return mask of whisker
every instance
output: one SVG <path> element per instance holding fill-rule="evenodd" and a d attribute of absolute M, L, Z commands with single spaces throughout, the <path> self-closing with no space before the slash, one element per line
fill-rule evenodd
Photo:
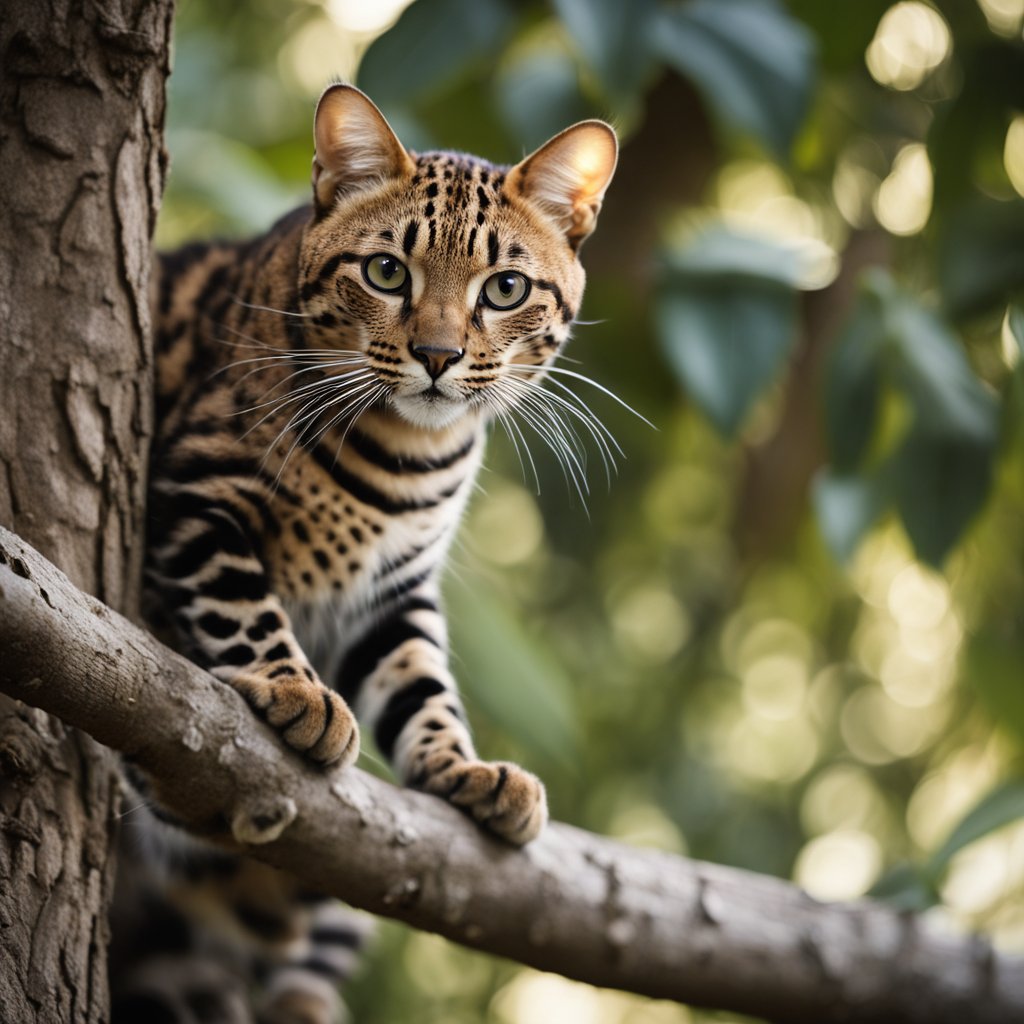
<path fill-rule="evenodd" d="M 545 443 L 554 454 L 571 489 L 575 490 L 585 510 L 587 509 L 586 492 L 590 492 L 586 480 L 585 470 L 578 457 L 577 453 L 565 438 L 564 433 L 558 429 L 558 424 L 551 421 L 550 410 L 529 400 L 533 397 L 522 391 L 515 396 L 518 400 L 510 407 L 513 413 L 520 416 Z M 505 378 L 500 382 L 511 390 L 516 390 L 509 379 Z"/>
<path fill-rule="evenodd" d="M 572 401 L 543 387 L 540 383 L 520 377 L 515 379 L 521 384 L 532 388 L 535 395 L 545 401 L 554 403 L 581 422 L 595 442 L 601 455 L 610 484 L 611 470 L 617 470 L 616 459 L 611 447 L 624 459 L 625 453 L 614 436 L 581 398 L 560 382 L 552 379 L 548 382 L 557 387 L 567 395 Z"/>
<path fill-rule="evenodd" d="M 577 379 L 594 387 L 609 397 L 648 426 L 655 430 L 659 429 L 637 411 L 607 388 L 590 378 L 577 372 L 562 367 L 544 366 L 530 366 L 526 364 L 516 364 L 516 369 L 557 374 L 561 374 Z"/>
<path fill-rule="evenodd" d="M 251 310 L 274 313 L 279 315 L 300 318 L 310 318 L 313 314 L 278 309 L 274 307 L 250 303 L 243 300 L 236 294 L 231 294 L 230 298 L 238 305 Z"/>

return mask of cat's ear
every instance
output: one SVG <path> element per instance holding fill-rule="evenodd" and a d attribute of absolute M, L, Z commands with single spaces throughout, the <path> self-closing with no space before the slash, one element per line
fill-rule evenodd
<path fill-rule="evenodd" d="M 328 87 L 319 99 L 314 122 L 315 155 L 313 160 L 312 181 L 316 204 L 322 209 L 330 208 L 337 196 L 397 177 L 414 174 L 414 163 L 379 110 L 364 93 L 352 86 L 340 84 Z"/>
<path fill-rule="evenodd" d="M 617 161 L 618 149 L 616 136 L 612 128 L 602 121 L 590 120 L 576 124 L 557 135 L 514 167 L 508 174 L 506 187 L 522 195 L 538 205 L 556 221 L 564 232 L 572 248 L 576 249 L 594 229 L 605 191 L 613 175 Z"/>

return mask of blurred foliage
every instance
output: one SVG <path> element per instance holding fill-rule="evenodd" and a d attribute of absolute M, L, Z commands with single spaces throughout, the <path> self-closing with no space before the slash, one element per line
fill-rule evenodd
<path fill-rule="evenodd" d="M 535 448 L 536 483 L 499 432 L 455 557 L 449 593 L 455 660 L 483 752 L 519 759 L 546 778 L 555 815 L 597 832 L 795 879 L 823 899 L 874 893 L 1024 949 L 1024 119 L 1024 0 L 789 0 L 689 0 L 682 2 L 455 0 L 297 2 L 192 0 L 180 6 L 168 128 L 173 167 L 159 236 L 165 246 L 199 234 L 255 232 L 307 194 L 313 101 L 330 76 L 357 77 L 411 147 L 456 147 L 511 162 L 575 119 L 602 115 L 620 128 L 623 156 L 596 235 L 583 252 L 591 282 L 571 356 L 656 425 L 656 433 L 584 382 L 569 381 L 613 430 L 626 455 L 607 489 L 595 454 L 586 510 L 567 488 L 554 458 Z M 387 925 L 375 958 L 348 996 L 360 1022 L 676 1022 L 727 1018 L 574 985 Z"/>

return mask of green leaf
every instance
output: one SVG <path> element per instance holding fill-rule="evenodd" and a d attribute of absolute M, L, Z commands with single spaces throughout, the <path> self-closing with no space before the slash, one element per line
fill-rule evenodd
<path fill-rule="evenodd" d="M 872 898 L 884 901 L 900 909 L 920 913 L 940 903 L 940 895 L 930 877 L 913 864 L 905 863 L 895 866 L 879 879 L 867 894 Z"/>
<path fill-rule="evenodd" d="M 917 556 L 934 566 L 939 566 L 986 500 L 991 482 L 995 435 L 986 443 L 942 434 L 938 435 L 915 429 L 911 431 L 895 459 L 892 477 L 896 504 Z"/>
<path fill-rule="evenodd" d="M 531 749 L 571 773 L 577 760 L 580 741 L 576 717 L 572 707 L 572 687 L 553 656 L 547 654 L 538 638 L 527 634 L 502 603 L 462 581 L 451 579 L 445 589 L 457 675 L 472 711 L 477 708 L 526 749 Z"/>
<path fill-rule="evenodd" d="M 1024 817 L 1024 779 L 1010 779 L 990 792 L 964 817 L 953 830 L 943 845 L 929 858 L 928 869 L 935 878 L 942 873 L 956 854 L 969 845 L 990 834 Z"/>
<path fill-rule="evenodd" d="M 812 496 L 819 526 L 828 545 L 839 561 L 845 562 L 852 556 L 863 537 L 884 512 L 890 501 L 887 478 L 881 474 L 840 476 L 828 468 L 818 474 L 812 485 Z"/>
<path fill-rule="evenodd" d="M 512 135 L 528 153 L 569 125 L 597 114 L 583 99 L 579 86 L 579 71 L 574 59 L 563 49 L 555 44 L 521 50 L 511 54 L 501 67 L 493 90 L 495 103 Z"/>
<path fill-rule="evenodd" d="M 998 409 L 996 400 L 975 375 L 955 334 L 938 315 L 896 286 L 885 270 L 866 273 L 860 298 L 834 352 L 826 380 L 826 421 L 835 470 L 822 478 L 815 498 L 823 534 L 839 557 L 848 557 L 864 532 L 889 504 L 894 502 L 918 556 L 934 565 L 940 564 L 982 506 L 990 489 L 994 455 L 998 440 Z M 910 428 L 898 432 L 896 449 L 886 452 L 884 465 L 853 474 L 869 454 L 886 391 L 900 409 L 909 409 Z"/>
<path fill-rule="evenodd" d="M 1005 303 L 1015 290 L 1024 287 L 1024 200 L 1001 201 L 987 199 L 977 201 L 958 211 L 950 220 L 948 228 L 940 241 L 938 271 L 944 302 L 951 316 L 957 318 L 986 311 L 998 303 Z"/>
<path fill-rule="evenodd" d="M 795 293 L 770 282 L 747 279 L 717 281 L 711 278 L 697 286 L 677 280 L 663 289 L 655 313 L 663 350 L 687 392 L 724 435 L 733 436 L 758 396 L 776 378 L 797 331 Z"/>
<path fill-rule="evenodd" d="M 882 343 L 884 330 L 881 306 L 874 296 L 866 295 L 856 306 L 835 344 L 827 364 L 824 385 L 824 408 L 826 431 L 834 467 L 841 472 L 850 472 L 862 462 L 876 429 L 883 383 L 882 368 Z"/>
<path fill-rule="evenodd" d="M 358 71 L 358 83 L 380 106 L 409 107 L 453 84 L 474 64 L 481 64 L 495 56 L 516 23 L 516 7 L 508 0 L 418 0 L 406 8 L 394 26 L 372 43 L 363 58 Z"/>
<path fill-rule="evenodd" d="M 922 429 L 935 434 L 948 434 L 985 445 L 995 442 L 997 404 L 970 368 L 962 346 L 948 326 L 935 314 L 904 293 L 894 293 L 887 303 L 885 313 L 887 342 L 898 360 L 897 378 L 912 398 L 916 420 Z"/>
<path fill-rule="evenodd" d="M 806 28 L 773 3 L 756 0 L 695 0 L 682 6 L 661 7 L 652 22 L 652 45 L 665 62 L 695 83 L 716 118 L 728 128 L 755 136 L 779 157 L 786 158 L 807 112 L 816 75 L 814 39 Z"/>
<path fill-rule="evenodd" d="M 616 0 L 553 0 L 555 9 L 587 62 L 597 75 L 609 96 L 621 102 L 632 101 L 653 72 L 654 58 L 647 41 L 651 19 L 656 10 L 656 0 L 633 0 L 629 4 Z"/>
<path fill-rule="evenodd" d="M 863 71 L 865 50 L 875 34 L 879 20 L 892 4 L 892 0 L 829 0 L 828 4 L 817 0 L 788 0 L 788 7 L 792 14 L 810 27 L 814 32 L 819 45 L 821 62 L 828 70 L 840 72 Z"/>
<path fill-rule="evenodd" d="M 724 434 L 731 436 L 735 433 L 757 398 L 776 378 L 797 331 L 796 289 L 807 277 L 799 251 L 758 237 L 736 233 L 719 226 L 706 230 L 685 246 L 666 253 L 666 270 L 655 313 L 662 349 L 689 395 Z"/>
<path fill-rule="evenodd" d="M 804 262 L 797 248 L 780 244 L 761 237 L 732 231 L 721 226 L 713 226 L 702 232 L 684 247 L 671 250 L 666 254 L 666 263 L 671 270 L 688 278 L 712 278 L 719 280 L 749 278 L 780 285 L 791 289 L 804 287 L 808 279 Z"/>
<path fill-rule="evenodd" d="M 980 698 L 991 720 L 1014 735 L 1018 743 L 1024 746 L 1024 661 L 1024 642 L 1019 640 L 1015 643 L 1009 639 L 992 632 L 978 634 L 972 638 L 967 650 L 965 675 Z"/>

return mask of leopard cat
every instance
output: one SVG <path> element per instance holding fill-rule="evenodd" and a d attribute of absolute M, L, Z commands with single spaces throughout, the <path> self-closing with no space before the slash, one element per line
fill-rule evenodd
<path fill-rule="evenodd" d="M 519 846 L 536 838 L 548 817 L 544 787 L 536 777 L 515 764 L 482 760 L 476 753 L 449 664 L 438 576 L 480 466 L 488 424 L 518 405 L 528 417 L 535 389 L 568 339 L 585 287 L 578 249 L 593 228 L 617 159 L 615 132 L 600 120 L 571 126 L 512 168 L 453 152 L 410 153 L 366 95 L 348 85 L 334 85 L 320 98 L 314 120 L 313 200 L 252 241 L 193 245 L 160 259 L 154 288 L 157 364 L 157 426 L 151 469 L 147 584 L 153 617 L 172 627 L 178 649 L 237 691 L 286 746 L 317 766 L 345 767 L 360 753 L 359 721 L 405 784 L 446 799 L 500 839 Z M 199 892 L 221 891 L 222 915 L 261 949 L 268 1021 L 329 1021 L 339 1011 L 334 989 L 350 968 L 359 930 L 332 917 L 333 907 L 268 868 L 214 851 L 192 852 L 176 872 L 177 908 L 194 906 Z M 155 988 L 127 993 L 138 1020 L 151 1014 Z M 170 932 L 192 926 L 186 914 Z"/>

